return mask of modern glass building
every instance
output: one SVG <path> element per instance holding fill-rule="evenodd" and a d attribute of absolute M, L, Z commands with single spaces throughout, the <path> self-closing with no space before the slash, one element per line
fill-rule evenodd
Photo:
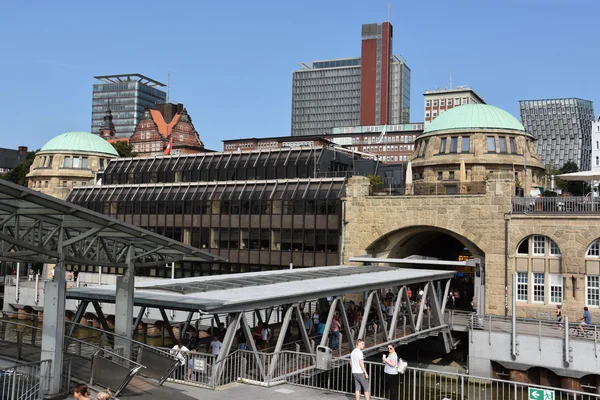
<path fill-rule="evenodd" d="M 292 82 L 292 136 L 319 135 L 328 134 L 335 128 L 348 126 L 398 124 L 408 123 L 410 118 L 410 82 L 411 72 L 404 58 L 392 54 L 393 26 L 387 22 L 382 24 L 367 24 L 362 26 L 361 57 L 315 61 L 311 63 L 301 63 L 302 69 L 294 72 Z"/>
<path fill-rule="evenodd" d="M 152 108 L 158 103 L 165 103 L 167 97 L 166 93 L 158 88 L 167 86 L 162 83 L 139 74 L 122 74 L 124 75 L 101 76 L 93 77 L 101 82 L 93 85 L 92 109 L 92 120 L 91 133 L 99 133 L 103 123 L 103 119 L 109 107 L 112 113 L 117 138 L 128 138 L 133 134 L 145 107 Z"/>
<path fill-rule="evenodd" d="M 545 165 L 552 165 L 559 168 L 565 163 L 570 160 L 576 163 L 581 171 L 587 171 L 591 169 L 592 137 L 592 124 L 594 117 L 593 102 L 576 98 L 565 98 L 561 99 L 525 100 L 519 101 L 521 121 L 527 132 L 531 133 L 537 140 L 537 149 Z"/>
<path fill-rule="evenodd" d="M 201 153 L 194 155 L 115 159 L 109 163 L 103 175 L 101 185 L 74 188 L 67 200 L 74 203 L 220 255 L 230 262 L 219 264 L 205 264 L 183 263 L 177 266 L 176 277 L 291 268 L 340 264 L 341 200 L 344 195 L 346 176 L 353 173 L 355 163 L 352 157 L 324 148 L 284 149 L 243 152 Z M 171 273 L 167 265 L 136 271 L 137 275 L 145 276 L 168 277 Z M 361 159 L 361 168 L 374 168 L 364 173 L 376 173 L 376 163 Z M 95 272 L 92 265 L 89 271 L 84 266 L 84 272 Z"/>
<path fill-rule="evenodd" d="M 334 127 L 359 125 L 360 115 L 360 83 L 361 75 L 360 58 L 317 61 L 311 63 L 303 63 L 303 69 L 293 73 L 292 96 L 292 136 L 322 135 L 330 132 Z"/>

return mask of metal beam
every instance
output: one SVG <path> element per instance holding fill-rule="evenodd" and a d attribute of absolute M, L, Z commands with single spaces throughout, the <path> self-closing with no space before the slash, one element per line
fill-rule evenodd
<path fill-rule="evenodd" d="M 220 386 L 220 379 L 223 372 L 224 366 L 225 361 L 231 349 L 240 320 L 243 313 L 237 313 L 233 315 L 232 321 L 228 327 L 226 331 L 225 335 L 220 352 L 213 366 L 212 373 L 213 384 Z"/>
<path fill-rule="evenodd" d="M 338 297 L 334 297 L 330 306 L 327 319 L 326 322 L 325 328 L 320 342 L 320 346 L 326 346 L 328 342 L 330 330 L 334 315 L 335 315 L 335 310 L 339 299 Z"/>
<path fill-rule="evenodd" d="M 363 339 L 364 341 L 364 336 L 366 331 L 368 316 L 370 309 L 372 305 L 373 299 L 375 293 L 372 290 L 368 295 L 363 314 L 358 336 L 357 339 Z"/>
<path fill-rule="evenodd" d="M 393 315 L 390 324 L 387 336 L 387 340 L 392 340 L 395 336 L 397 323 L 398 319 L 398 316 L 401 311 L 402 306 L 403 292 L 407 289 L 403 286 L 399 288 L 399 289 L 394 307 Z"/>
<path fill-rule="evenodd" d="M 291 306 L 295 309 L 296 318 L 298 323 L 298 329 L 302 338 L 302 340 L 308 353 L 313 353 L 314 349 L 311 348 L 310 339 L 307 331 L 304 325 L 304 319 L 299 305 L 295 305 Z"/>
<path fill-rule="evenodd" d="M 253 333 L 250 328 L 249 324 L 245 316 L 245 313 L 241 313 L 242 316 L 240 321 L 243 332 L 246 338 L 246 342 L 250 344 L 250 349 L 255 359 L 256 364 L 259 369 L 260 375 L 263 381 L 266 380 L 265 372 L 261 353 L 258 352 L 255 340 L 254 341 Z"/>
<path fill-rule="evenodd" d="M 274 350 L 269 369 L 268 378 L 269 380 L 273 378 L 273 375 L 276 369 L 279 357 L 285 338 L 285 334 L 287 331 L 291 317 L 293 309 L 293 307 L 289 307 L 286 311 L 281 327 L 280 333 L 278 337 L 276 345 Z M 264 330 L 267 327 L 263 327 Z"/>

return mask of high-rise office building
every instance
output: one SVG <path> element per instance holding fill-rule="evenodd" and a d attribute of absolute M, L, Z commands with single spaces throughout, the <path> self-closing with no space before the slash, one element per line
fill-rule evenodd
<path fill-rule="evenodd" d="M 311 63 L 302 63 L 302 69 L 293 72 L 292 105 L 292 136 L 315 135 L 330 134 L 333 128 L 349 126 L 399 124 L 408 123 L 410 118 L 410 69 L 403 57 L 392 54 L 393 26 L 388 22 L 380 24 L 367 24 L 362 26 L 362 44 L 361 57 L 315 61 Z"/>
<path fill-rule="evenodd" d="M 480 96 L 471 88 L 467 86 L 458 86 L 450 89 L 443 89 L 427 90 L 424 94 L 424 124 L 426 128 L 431 121 L 446 111 L 455 107 L 466 104 L 486 104 L 485 100 Z"/>
<path fill-rule="evenodd" d="M 123 74 L 107 76 L 95 76 L 94 78 L 101 82 L 93 85 L 92 111 L 92 123 L 91 132 L 96 134 L 100 133 L 104 118 L 109 108 L 112 113 L 116 133 L 115 138 L 129 138 L 133 133 L 146 107 L 153 108 L 156 104 L 166 102 L 167 94 L 158 88 L 167 86 L 165 84 L 139 74 Z"/>
<path fill-rule="evenodd" d="M 550 165 L 559 168 L 569 160 L 575 162 L 581 171 L 588 171 L 591 167 L 592 135 L 592 124 L 594 117 L 593 102 L 576 98 L 525 100 L 519 101 L 521 121 L 527 132 L 531 133 L 537 140 L 537 149 L 545 165 Z"/>

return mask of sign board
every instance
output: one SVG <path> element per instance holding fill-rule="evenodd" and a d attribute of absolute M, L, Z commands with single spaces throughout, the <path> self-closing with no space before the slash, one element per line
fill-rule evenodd
<path fill-rule="evenodd" d="M 529 387 L 528 390 L 528 399 L 531 400 L 555 400 L 555 391 Z"/>

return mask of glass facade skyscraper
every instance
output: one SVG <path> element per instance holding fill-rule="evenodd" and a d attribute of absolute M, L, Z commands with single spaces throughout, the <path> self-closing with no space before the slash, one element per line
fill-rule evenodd
<path fill-rule="evenodd" d="M 115 138 L 128 138 L 133 134 L 145 107 L 153 108 L 158 103 L 165 103 L 167 98 L 166 93 L 158 88 L 167 86 L 162 83 L 138 74 L 123 74 L 125 75 L 99 76 L 94 77 L 102 82 L 93 85 L 92 111 L 92 119 L 91 132 L 97 134 L 102 126 L 104 116 L 110 105 L 116 132 Z"/>
<path fill-rule="evenodd" d="M 303 70 L 295 71 L 293 75 L 292 102 L 292 136 L 298 136 L 313 135 L 329 133 L 332 128 L 346 126 L 355 126 L 359 124 L 360 101 L 360 58 L 338 60 L 318 61 L 306 66 Z"/>
<path fill-rule="evenodd" d="M 541 157 L 544 164 L 559 168 L 569 160 L 575 162 L 578 166 L 580 171 L 587 171 L 591 169 L 592 134 L 592 124 L 594 117 L 593 102 L 576 98 L 525 100 L 519 101 L 521 121 L 527 132 L 531 133 L 537 140 L 537 150 Z"/>
<path fill-rule="evenodd" d="M 330 134 L 334 128 L 350 126 L 369 125 L 404 124 L 410 121 L 410 84 L 411 72 L 404 58 L 392 54 L 392 43 L 393 29 L 391 24 L 387 22 L 382 24 L 367 24 L 362 26 L 362 48 L 361 57 L 315 61 L 311 63 L 301 63 L 303 69 L 293 72 L 292 105 L 292 136 L 300 136 Z"/>

